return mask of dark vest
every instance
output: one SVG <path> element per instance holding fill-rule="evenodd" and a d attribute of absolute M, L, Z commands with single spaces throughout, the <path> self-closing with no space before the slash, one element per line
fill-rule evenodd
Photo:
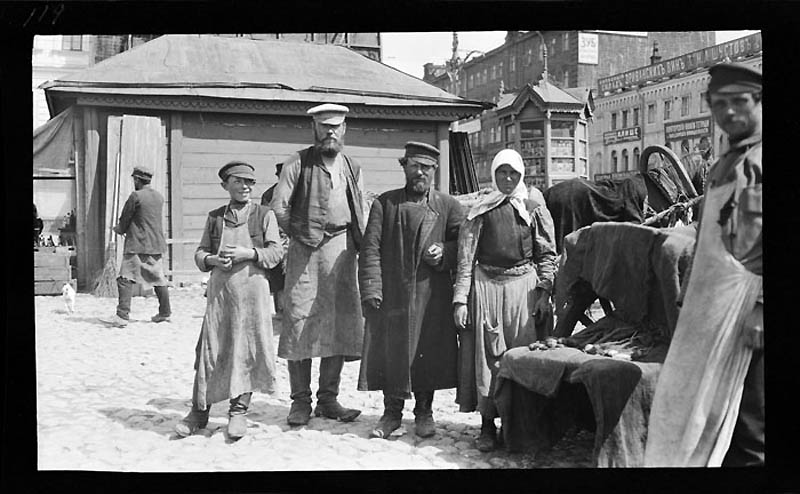
<path fill-rule="evenodd" d="M 251 239 L 254 248 L 264 248 L 264 243 L 263 239 L 265 231 L 263 227 L 264 219 L 270 208 L 254 203 L 250 207 L 256 208 L 250 212 L 247 222 L 248 229 Z M 220 239 L 224 228 L 224 215 L 227 205 L 226 205 L 209 212 L 209 216 L 215 220 L 212 224 L 209 234 L 211 245 L 211 252 L 215 253 L 218 252 Z"/>
<path fill-rule="evenodd" d="M 325 237 L 324 227 L 327 223 L 328 205 L 331 187 L 330 175 L 323 168 L 322 157 L 314 146 L 299 151 L 301 170 L 291 198 L 290 228 L 291 235 L 303 243 L 312 247 L 318 247 Z M 343 153 L 348 204 L 352 218 L 349 229 L 357 248 L 360 247 L 362 235 L 364 230 L 363 203 L 361 192 L 357 185 L 357 179 L 360 175 L 360 166 Z"/>

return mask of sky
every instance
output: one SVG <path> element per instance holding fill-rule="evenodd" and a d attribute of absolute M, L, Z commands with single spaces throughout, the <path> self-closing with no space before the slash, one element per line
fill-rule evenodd
<path fill-rule="evenodd" d="M 381 36 L 382 54 L 384 63 L 421 79 L 424 72 L 423 67 L 425 63 L 431 62 L 439 64 L 450 58 L 452 50 L 452 32 L 436 32 L 392 33 L 382 32 Z M 507 31 L 474 31 L 472 32 L 458 32 L 459 43 L 458 48 L 459 55 L 462 59 L 472 50 L 487 52 L 502 45 Z M 757 32 L 757 30 L 742 30 L 738 31 L 716 31 L 716 42 L 719 44 Z"/>

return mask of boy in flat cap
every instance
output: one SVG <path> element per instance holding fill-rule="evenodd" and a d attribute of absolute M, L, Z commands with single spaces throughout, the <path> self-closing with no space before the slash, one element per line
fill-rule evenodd
<path fill-rule="evenodd" d="M 363 181 L 361 170 L 357 163 L 342 152 L 346 128 L 345 115 L 350 109 L 342 105 L 324 104 L 310 109 L 314 145 L 294 154 L 285 161 L 271 205 L 279 224 L 290 239 L 286 261 L 286 274 L 283 299 L 284 309 L 278 356 L 288 360 L 292 403 L 287 422 L 294 426 L 308 424 L 311 412 L 311 358 L 321 358 L 315 415 L 350 422 L 360 414 L 360 410 L 344 408 L 337 400 L 342 367 L 346 360 L 360 359 L 363 334 L 363 320 L 357 284 L 357 256 L 364 228 Z"/>
<path fill-rule="evenodd" d="M 195 371 L 191 412 L 175 426 L 178 435 L 185 437 L 206 425 L 211 404 L 229 399 L 228 436 L 235 440 L 245 435 L 247 426 L 245 417 L 253 391 L 272 393 L 275 376 L 275 357 L 271 314 L 268 300 L 270 289 L 265 272 L 279 263 L 283 255 L 275 217 L 269 209 L 251 200 L 250 194 L 255 183 L 254 168 L 246 162 L 233 161 L 219 169 L 221 185 L 230 195 L 230 203 L 209 212 L 202 238 L 195 254 L 195 261 L 201 272 L 211 271 L 207 293 L 207 306 L 196 350 Z"/>
<path fill-rule="evenodd" d="M 372 437 L 386 438 L 401 425 L 404 401 L 414 395 L 415 433 L 422 438 L 435 435 L 432 405 L 435 390 L 456 387 L 458 380 L 458 345 L 456 328 L 451 315 L 452 285 L 451 276 L 456 264 L 458 231 L 464 217 L 460 203 L 448 195 L 431 189 L 438 164 L 439 149 L 425 143 L 409 142 L 405 145 L 405 156 L 400 159 L 405 175 L 406 187 L 383 193 L 372 203 L 359 260 L 359 282 L 364 313 L 367 319 L 358 388 L 365 391 L 382 390 L 384 397 L 384 413 L 371 432 Z"/>
<path fill-rule="evenodd" d="M 128 324 L 134 283 L 142 283 L 146 286 L 153 286 L 159 302 L 159 312 L 150 319 L 157 323 L 170 320 L 171 312 L 167 281 L 163 269 L 162 256 L 166 249 L 166 243 L 163 232 L 162 221 L 163 196 L 149 185 L 153 175 L 152 170 L 144 166 L 135 166 L 132 173 L 135 188 L 126 201 L 117 224 L 113 229 L 115 233 L 125 236 L 123 258 L 117 279 L 118 293 L 118 303 L 115 315 L 108 322 L 117 327 L 124 327 Z"/>
<path fill-rule="evenodd" d="M 760 71 L 741 64 L 727 63 L 711 67 L 707 101 L 718 125 L 728 136 L 730 147 L 709 171 L 692 267 L 679 318 L 659 380 L 651 413 L 644 464 L 651 466 L 759 466 L 764 464 L 763 314 L 762 269 L 762 167 L 761 163 L 762 77 Z"/>

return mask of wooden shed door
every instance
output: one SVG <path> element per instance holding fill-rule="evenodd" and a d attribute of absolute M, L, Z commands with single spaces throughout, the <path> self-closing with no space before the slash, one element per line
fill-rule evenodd
<path fill-rule="evenodd" d="M 160 192 L 165 199 L 162 215 L 163 225 L 166 237 L 171 237 L 170 232 L 169 181 L 167 161 L 167 138 L 165 121 L 160 117 L 132 115 L 109 116 L 108 121 L 106 219 L 106 246 L 111 239 L 111 227 L 116 224 L 124 204 L 130 194 L 134 189 L 131 174 L 134 166 L 143 165 L 151 168 L 155 172 L 150 186 Z M 117 238 L 117 265 L 121 264 L 123 245 L 122 238 Z M 117 177 L 119 172 L 119 203 L 114 207 L 114 190 Z M 171 266 L 169 250 L 165 255 L 164 264 L 166 270 Z"/>

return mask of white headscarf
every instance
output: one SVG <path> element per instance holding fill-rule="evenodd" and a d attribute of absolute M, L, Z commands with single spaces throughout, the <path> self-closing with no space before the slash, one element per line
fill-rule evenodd
<path fill-rule="evenodd" d="M 487 212 L 496 207 L 504 200 L 508 197 L 510 203 L 518 212 L 521 218 L 525 221 L 527 225 L 531 225 L 531 217 L 523 201 L 528 198 L 528 191 L 523 179 L 525 172 L 523 160 L 519 153 L 512 149 L 504 149 L 497 153 L 494 158 L 491 167 L 491 173 L 493 189 L 490 193 L 482 197 L 477 204 L 472 207 L 467 215 L 467 219 L 471 220 L 478 216 Z M 500 191 L 496 182 L 495 173 L 498 168 L 505 164 L 509 165 L 516 171 L 520 173 L 521 177 L 519 182 L 513 191 L 509 194 L 505 194 Z"/>

